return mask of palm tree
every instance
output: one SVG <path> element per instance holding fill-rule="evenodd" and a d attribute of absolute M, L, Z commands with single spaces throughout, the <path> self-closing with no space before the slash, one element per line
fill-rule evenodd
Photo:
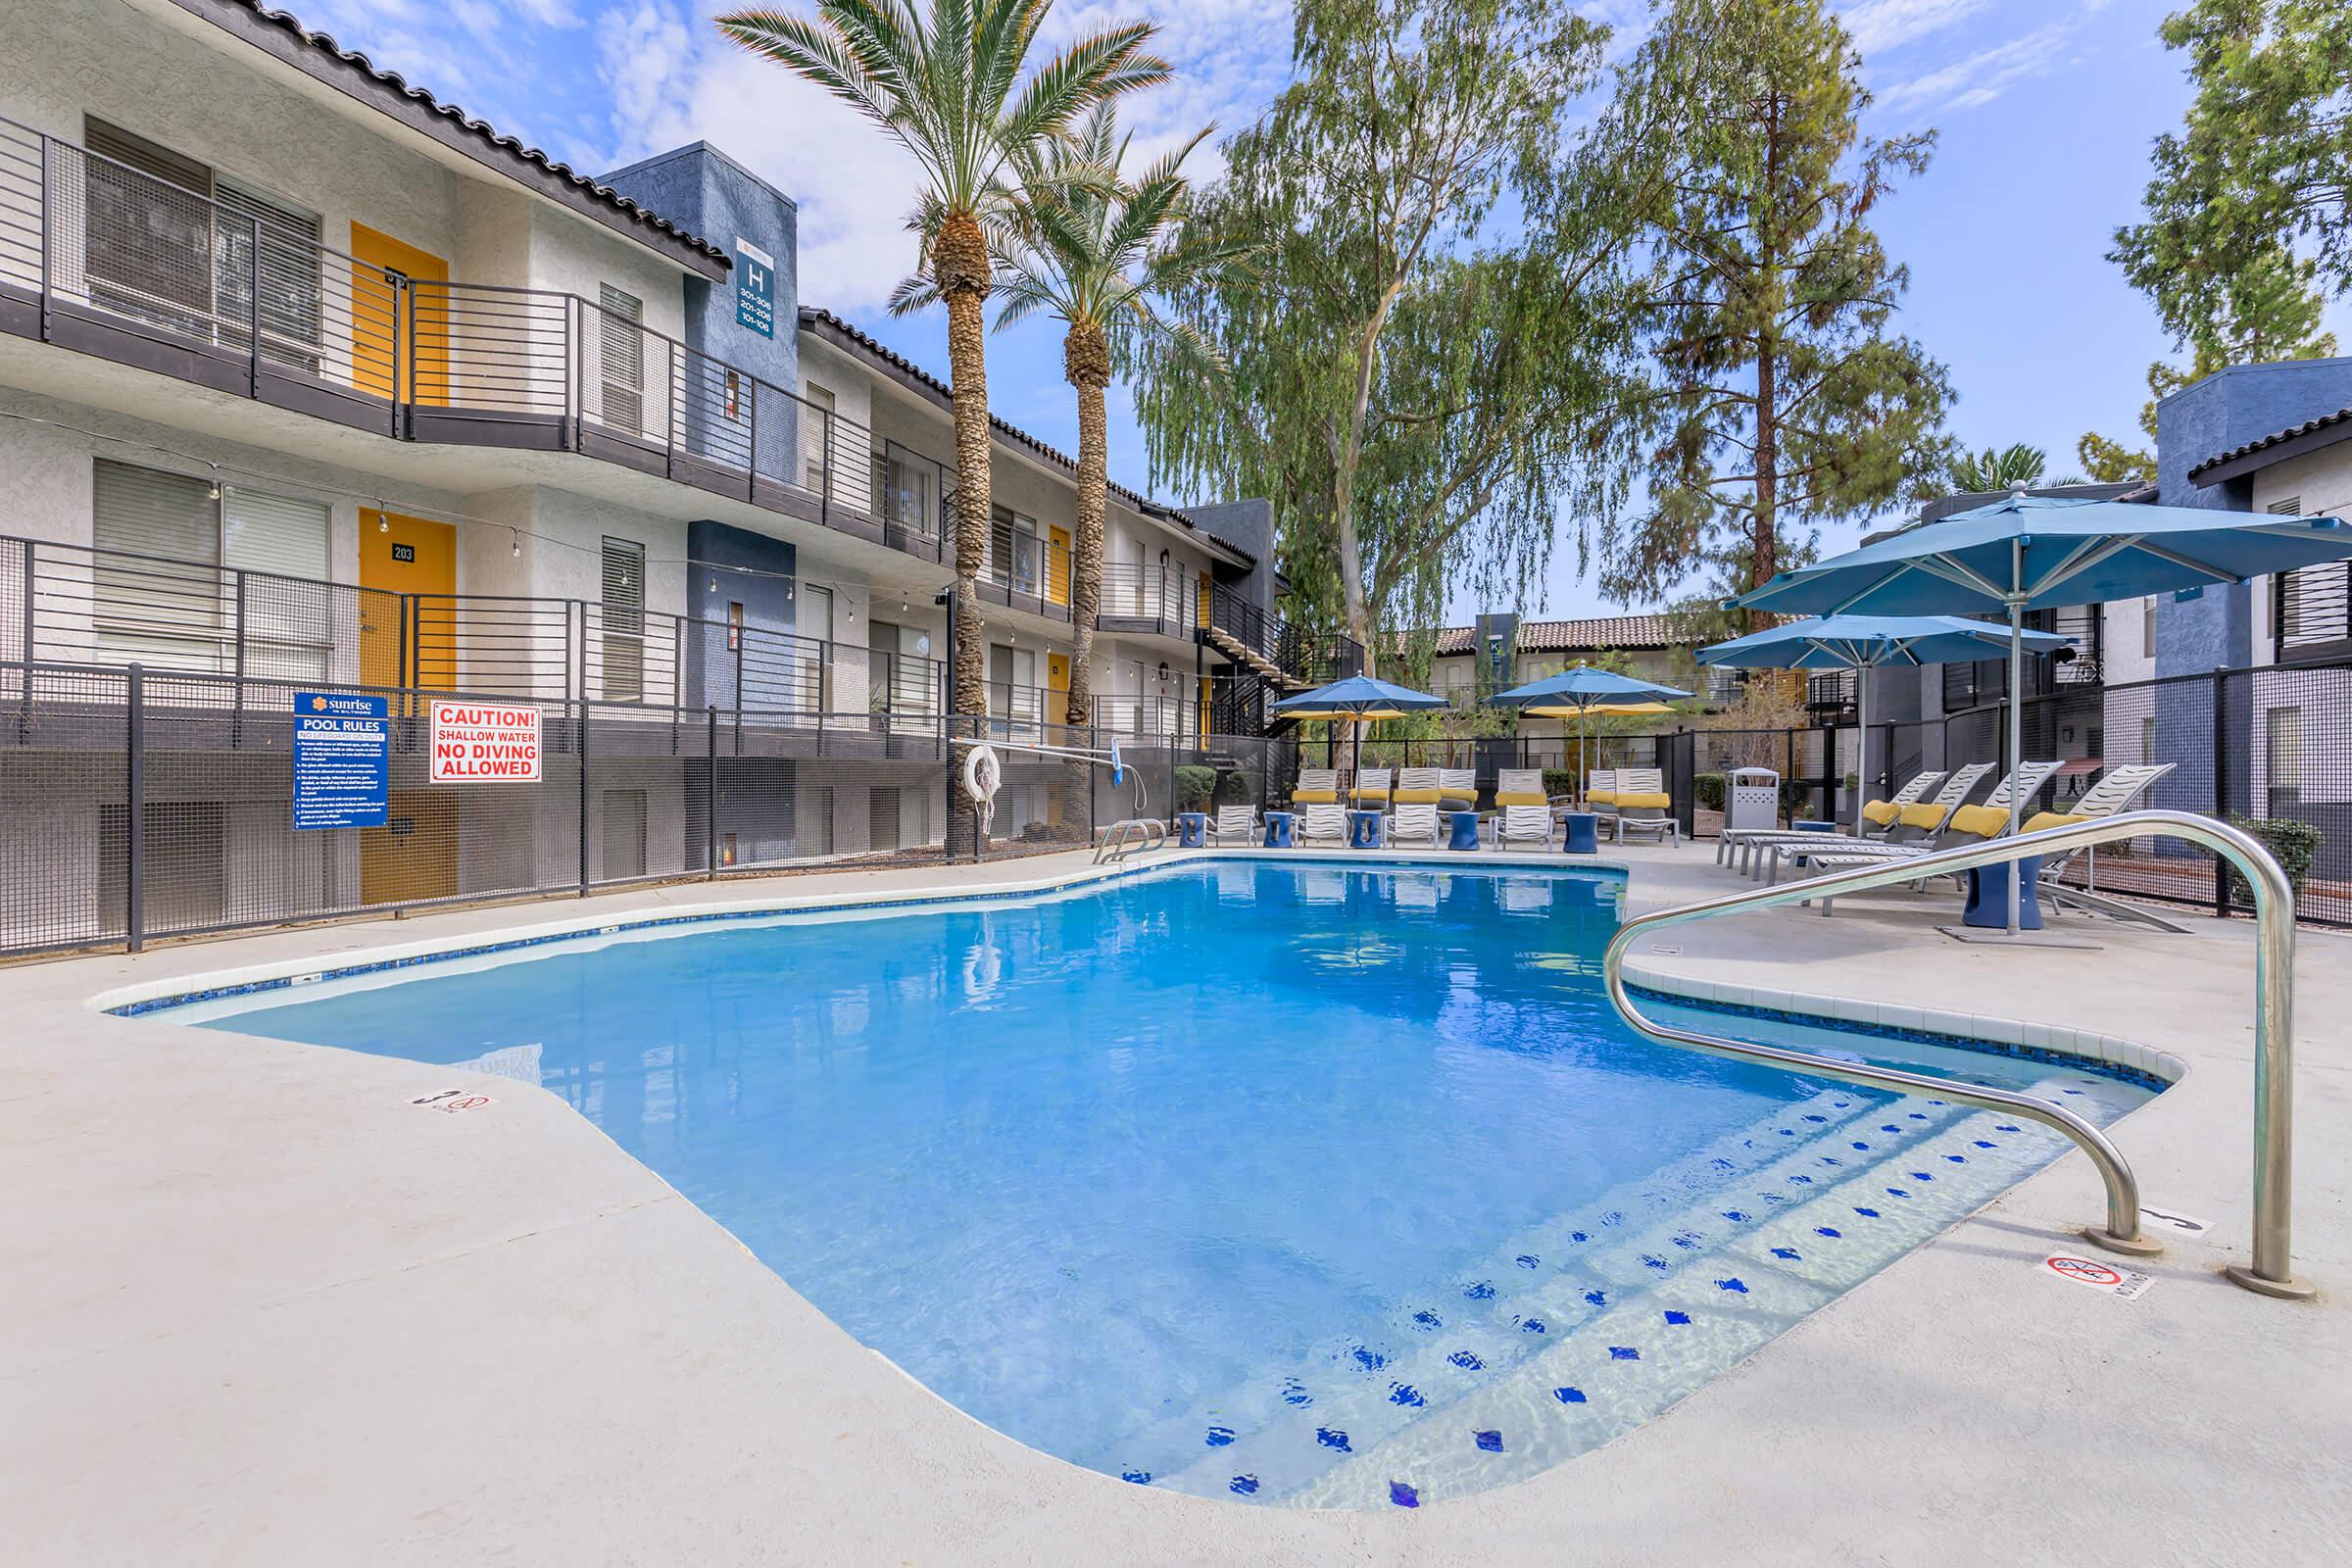
<path fill-rule="evenodd" d="M 2022 442 L 1997 450 L 1988 446 L 1982 454 L 1962 453 L 1951 461 L 1948 478 L 1956 491 L 1964 493 L 2004 492 L 2040 483 L 2046 461 L 2044 451 Z"/>
<path fill-rule="evenodd" d="M 1064 374 L 1078 395 L 1079 446 L 1071 591 L 1074 642 L 1065 721 L 1076 728 L 1091 725 L 1091 655 L 1101 595 L 1107 476 L 1105 392 L 1115 370 L 1132 363 L 1148 338 L 1162 334 L 1208 362 L 1214 355 L 1186 325 L 1160 317 L 1152 297 L 1216 277 L 1253 247 L 1240 241 L 1181 238 L 1192 191 L 1179 167 L 1213 128 L 1204 129 L 1129 182 L 1121 173 L 1130 140 L 1118 134 L 1115 109 L 1104 101 L 1067 137 L 1032 150 L 1017 166 L 1028 198 L 995 233 L 1000 330 L 1042 311 L 1064 322 Z M 939 296 L 933 283 L 918 276 L 904 281 L 891 302 L 895 313 L 918 310 Z"/>
<path fill-rule="evenodd" d="M 928 18 L 917 16 L 911 0 L 820 0 L 812 21 L 771 10 L 749 10 L 716 19 L 717 28 L 736 43 L 815 82 L 870 119 L 913 157 L 924 176 L 914 219 L 932 286 L 947 308 L 956 469 L 955 710 L 962 714 L 986 711 L 977 576 L 991 535 L 990 435 L 985 374 L 983 308 L 994 282 L 988 227 L 1008 222 L 1020 196 L 1015 170 L 1039 144 L 1058 136 L 1093 105 L 1167 78 L 1169 66 L 1143 48 L 1157 29 L 1148 22 L 1109 27 L 1082 36 L 1022 80 L 1029 53 L 1052 0 L 931 0 Z"/>

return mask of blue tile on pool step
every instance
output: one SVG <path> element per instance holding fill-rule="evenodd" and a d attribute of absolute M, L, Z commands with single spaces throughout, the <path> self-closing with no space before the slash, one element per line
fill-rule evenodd
<path fill-rule="evenodd" d="M 1482 1451 L 1500 1453 L 1503 1449 L 1502 1436 L 1498 1430 L 1488 1430 L 1474 1433 L 1475 1446 Z"/>
<path fill-rule="evenodd" d="M 1585 1293 L 1584 1298 L 1585 1301 L 1593 1306 L 1601 1306 L 1606 1304 L 1606 1296 L 1604 1291 L 1595 1289 Z"/>
<path fill-rule="evenodd" d="M 1149 1485 L 1152 1478 L 1151 1472 L 1139 1469 L 1122 1470 L 1121 1479 L 1126 1482 L 1139 1485 Z"/>
<path fill-rule="evenodd" d="M 1493 1299 L 1496 1293 L 1494 1286 L 1489 1281 L 1479 1281 L 1465 1287 L 1463 1293 L 1466 1298 L 1473 1299 Z"/>
<path fill-rule="evenodd" d="M 1841 1232 L 1832 1227 L 1823 1226 L 1815 1228 L 1815 1234 L 1834 1239 L 1841 1239 Z"/>
<path fill-rule="evenodd" d="M 1229 1484 L 1229 1490 L 1236 1494 L 1247 1495 L 1254 1494 L 1259 1489 L 1258 1479 L 1252 1474 L 1236 1475 Z"/>
<path fill-rule="evenodd" d="M 1282 1396 L 1287 1404 L 1302 1407 L 1312 1403 L 1312 1397 L 1303 1385 L 1293 1379 L 1287 1381 L 1282 1393 Z"/>
<path fill-rule="evenodd" d="M 1555 1398 L 1564 1404 L 1580 1404 L 1588 1402 L 1587 1397 L 1582 1390 L 1574 1387 L 1560 1387 L 1553 1391 Z"/>
<path fill-rule="evenodd" d="M 1611 1358 L 1621 1360 L 1637 1360 L 1641 1358 L 1637 1348 L 1613 1346 L 1608 1348 Z"/>
<path fill-rule="evenodd" d="M 1351 1452 L 1347 1432 L 1327 1427 L 1317 1429 L 1316 1438 L 1319 1445 L 1342 1452 Z"/>
<path fill-rule="evenodd" d="M 1793 1249 L 1777 1247 L 1771 1250 L 1773 1256 L 1785 1260 L 1801 1260 L 1801 1254 Z M 1717 1282 L 1725 1289 L 1740 1288 L 1735 1282 Z"/>
<path fill-rule="evenodd" d="M 1405 1482 L 1392 1481 L 1390 1485 L 1390 1499 L 1395 1505 L 1407 1508 L 1416 1508 L 1419 1504 L 1417 1490 Z"/>
<path fill-rule="evenodd" d="M 1435 1312 L 1426 1309 L 1413 1313 L 1412 1321 L 1415 1326 L 1424 1331 L 1433 1331 L 1443 1326 L 1442 1319 Z"/>
<path fill-rule="evenodd" d="M 1420 1407 L 1426 1403 L 1425 1397 L 1412 1386 L 1400 1383 L 1392 1384 L 1389 1397 L 1391 1402 L 1404 1407 Z"/>
<path fill-rule="evenodd" d="M 1205 1439 L 1206 1446 L 1213 1447 L 1229 1446 L 1235 1442 L 1236 1434 L 1232 1428 L 1223 1426 L 1211 1426 L 1207 1431 Z"/>
<path fill-rule="evenodd" d="M 1741 1280 L 1737 1277 L 1718 1279 L 1715 1283 L 1720 1290 L 1740 1294 L 1747 1294 L 1747 1288 Z M 1776 1255 L 1784 1250 L 1775 1249 Z M 1790 1256 L 1794 1255 L 1791 1251 Z"/>
<path fill-rule="evenodd" d="M 1672 1309 L 1666 1309 L 1663 1314 L 1665 1322 L 1670 1325 L 1687 1325 L 1691 1321 L 1690 1314 L 1684 1311 Z"/>
<path fill-rule="evenodd" d="M 1481 1358 L 1473 1352 L 1465 1349 L 1456 1351 L 1447 1356 L 1448 1363 L 1460 1369 L 1472 1371 L 1484 1370 L 1485 1364 Z"/>

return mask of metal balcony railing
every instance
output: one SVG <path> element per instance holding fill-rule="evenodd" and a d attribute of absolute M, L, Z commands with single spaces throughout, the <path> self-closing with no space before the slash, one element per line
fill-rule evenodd
<path fill-rule="evenodd" d="M 7 120 L 0 120 L 0 329 L 403 440 L 580 453 L 827 525 L 935 563 L 944 562 L 940 471 L 925 486 L 864 428 L 741 368 L 702 353 L 613 309 L 564 292 L 408 275 L 323 245 L 317 238 Z"/>
<path fill-rule="evenodd" d="M 1202 623 L 1207 595 L 1196 575 L 1174 566 L 1104 565 L 1097 618 L 1098 630 L 1152 632 L 1190 640 Z"/>
<path fill-rule="evenodd" d="M 511 596 L 396 593 L 205 563 L 0 536 L 0 663 L 145 667 L 296 682 L 319 681 L 550 702 L 582 700 L 858 723 L 871 714 L 933 721 L 945 709 L 944 665 L 939 661 L 607 602 Z"/>
<path fill-rule="evenodd" d="M 990 551 L 977 575 L 980 596 L 988 602 L 1065 621 L 1070 617 L 1072 563 L 1070 550 L 1049 537 L 998 529 L 992 536 Z"/>
<path fill-rule="evenodd" d="M 1098 730 L 1134 739 L 1185 745 L 1198 745 L 1201 738 L 1200 704 L 1174 697 L 1099 694 L 1091 700 L 1095 726 Z"/>

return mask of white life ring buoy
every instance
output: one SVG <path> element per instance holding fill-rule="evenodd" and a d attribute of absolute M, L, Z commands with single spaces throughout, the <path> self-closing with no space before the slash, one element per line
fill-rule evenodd
<path fill-rule="evenodd" d="M 1002 782 L 1002 764 L 994 749 L 986 745 L 976 745 L 967 754 L 961 775 L 963 788 L 970 799 L 981 804 L 992 802 Z"/>

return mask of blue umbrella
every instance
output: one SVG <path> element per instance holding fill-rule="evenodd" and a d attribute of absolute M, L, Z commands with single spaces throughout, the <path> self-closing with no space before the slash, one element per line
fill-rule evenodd
<path fill-rule="evenodd" d="M 1445 699 L 1360 674 L 1345 678 L 1273 704 L 1270 711 L 1283 716 L 1349 721 L 1357 724 L 1449 706 Z M 1360 773 L 1361 728 L 1354 732 L 1353 771 Z"/>
<path fill-rule="evenodd" d="M 1906 616 L 1840 614 L 1791 621 L 1697 650 L 1699 663 L 1737 667 L 1795 669 L 1853 669 L 1864 672 L 1857 682 L 1858 770 L 1867 779 L 1869 670 L 1887 666 L 1911 666 L 1981 661 L 2008 646 L 2008 630 L 1992 622 L 1950 616 Z M 2028 631 L 2021 633 L 2028 651 L 2047 653 L 2068 645 L 2069 639 L 2053 633 Z"/>
<path fill-rule="evenodd" d="M 1579 721 L 1577 785 L 1580 797 L 1584 786 L 1586 723 L 1592 709 L 1630 701 L 1690 698 L 1692 692 L 1579 663 L 1557 674 L 1499 693 L 1494 701 L 1543 716 L 1575 715 Z"/>
<path fill-rule="evenodd" d="M 2009 736 L 2011 760 L 2021 760 L 2023 614 L 2030 610 L 2185 591 L 2352 558 L 2352 531 L 2337 517 L 2286 517 L 2058 497 L 2020 494 L 1918 526 L 1809 567 L 1784 572 L 1728 605 L 1790 614 L 2005 612 L 2010 629 Z M 2009 931 L 2017 931 L 2018 877 L 2009 877 Z M 2012 795 L 2010 828 L 2015 832 L 2023 804 Z"/>

